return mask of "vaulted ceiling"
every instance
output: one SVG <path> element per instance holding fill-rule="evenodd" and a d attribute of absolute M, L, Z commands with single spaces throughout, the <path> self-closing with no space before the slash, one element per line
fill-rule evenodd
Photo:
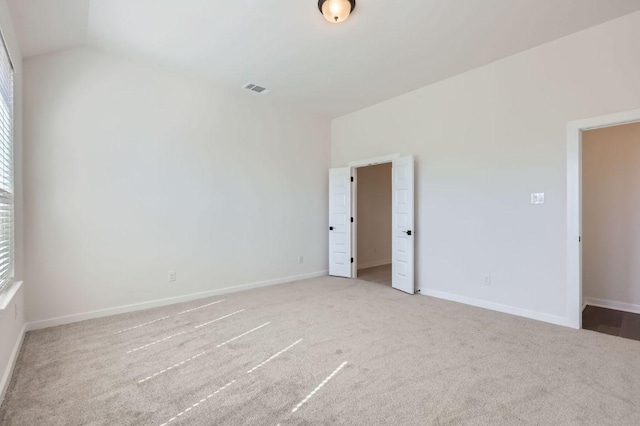
<path fill-rule="evenodd" d="M 29 57 L 78 46 L 86 45 L 129 57 L 146 60 L 239 89 L 244 83 L 251 82 L 272 89 L 272 96 L 330 117 L 336 117 L 615 18 L 640 10 L 640 0 L 358 0 L 355 12 L 344 24 L 334 25 L 326 22 L 318 11 L 316 0 L 15 0 L 8 0 L 24 56 Z"/>

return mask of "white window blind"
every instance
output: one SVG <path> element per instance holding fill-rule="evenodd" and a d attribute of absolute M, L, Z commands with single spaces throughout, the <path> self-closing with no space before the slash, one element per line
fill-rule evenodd
<path fill-rule="evenodd" d="M 13 67 L 3 38 L 1 38 L 2 46 L 0 50 L 0 291 L 12 282 L 13 277 L 14 255 L 14 216 L 13 157 Z"/>

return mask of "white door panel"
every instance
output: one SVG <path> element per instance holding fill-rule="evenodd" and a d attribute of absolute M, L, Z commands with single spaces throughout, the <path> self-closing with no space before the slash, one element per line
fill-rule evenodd
<path fill-rule="evenodd" d="M 329 175 L 329 275 L 351 278 L 351 167 L 342 168 L 331 169 Z"/>
<path fill-rule="evenodd" d="M 414 168 L 413 156 L 406 156 L 393 161 L 393 179 L 392 183 L 393 199 L 392 213 L 393 221 L 392 227 L 393 231 L 392 250 L 392 287 L 410 294 L 415 294 L 414 271 Z"/>

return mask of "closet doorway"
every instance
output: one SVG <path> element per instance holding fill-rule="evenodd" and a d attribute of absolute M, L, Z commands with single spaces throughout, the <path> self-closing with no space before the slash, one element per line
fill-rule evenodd
<path fill-rule="evenodd" d="M 391 265 L 392 259 L 392 164 L 390 162 L 381 164 L 362 167 L 356 169 L 357 184 L 356 189 L 356 230 L 356 278 L 392 287 L 392 270 Z"/>
<path fill-rule="evenodd" d="M 329 169 L 329 275 L 337 277 L 358 278 L 358 271 L 388 264 L 389 257 L 384 258 L 388 245 L 382 242 L 371 247 L 364 242 L 359 251 L 365 251 L 364 261 L 358 253 L 358 235 L 363 233 L 362 229 L 374 229 L 375 238 L 383 242 L 390 233 L 391 247 L 391 287 L 409 294 L 415 294 L 414 223 L 414 192 L 415 186 L 414 159 L 412 155 L 394 154 L 350 163 L 347 167 Z M 359 220 L 358 209 L 363 210 L 362 206 L 358 207 L 358 194 L 359 190 L 358 175 L 361 168 L 383 165 L 391 170 L 391 215 L 387 216 L 386 223 L 391 225 L 391 232 L 385 231 L 386 225 L 380 230 L 366 227 L 359 229 Z M 389 205 L 384 195 L 382 198 L 376 197 L 368 204 L 364 201 L 364 214 L 371 213 L 369 206 Z M 367 272 L 384 274 L 384 267 L 379 271 L 362 271 L 366 276 Z M 376 255 L 367 258 L 369 252 Z M 364 171 L 365 180 L 369 171 Z"/>

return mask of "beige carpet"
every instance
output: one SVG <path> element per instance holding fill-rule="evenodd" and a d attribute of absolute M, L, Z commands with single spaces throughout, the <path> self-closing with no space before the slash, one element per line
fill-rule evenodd
<path fill-rule="evenodd" d="M 9 392 L 0 412 L 2 425 L 336 425 L 640 425 L 640 342 L 584 331 L 577 331 L 422 296 L 409 296 L 380 284 L 325 277 L 27 333 Z"/>
<path fill-rule="evenodd" d="M 358 278 L 364 281 L 387 285 L 388 286 L 392 286 L 392 264 L 387 264 L 374 267 L 366 268 L 358 270 Z"/>

